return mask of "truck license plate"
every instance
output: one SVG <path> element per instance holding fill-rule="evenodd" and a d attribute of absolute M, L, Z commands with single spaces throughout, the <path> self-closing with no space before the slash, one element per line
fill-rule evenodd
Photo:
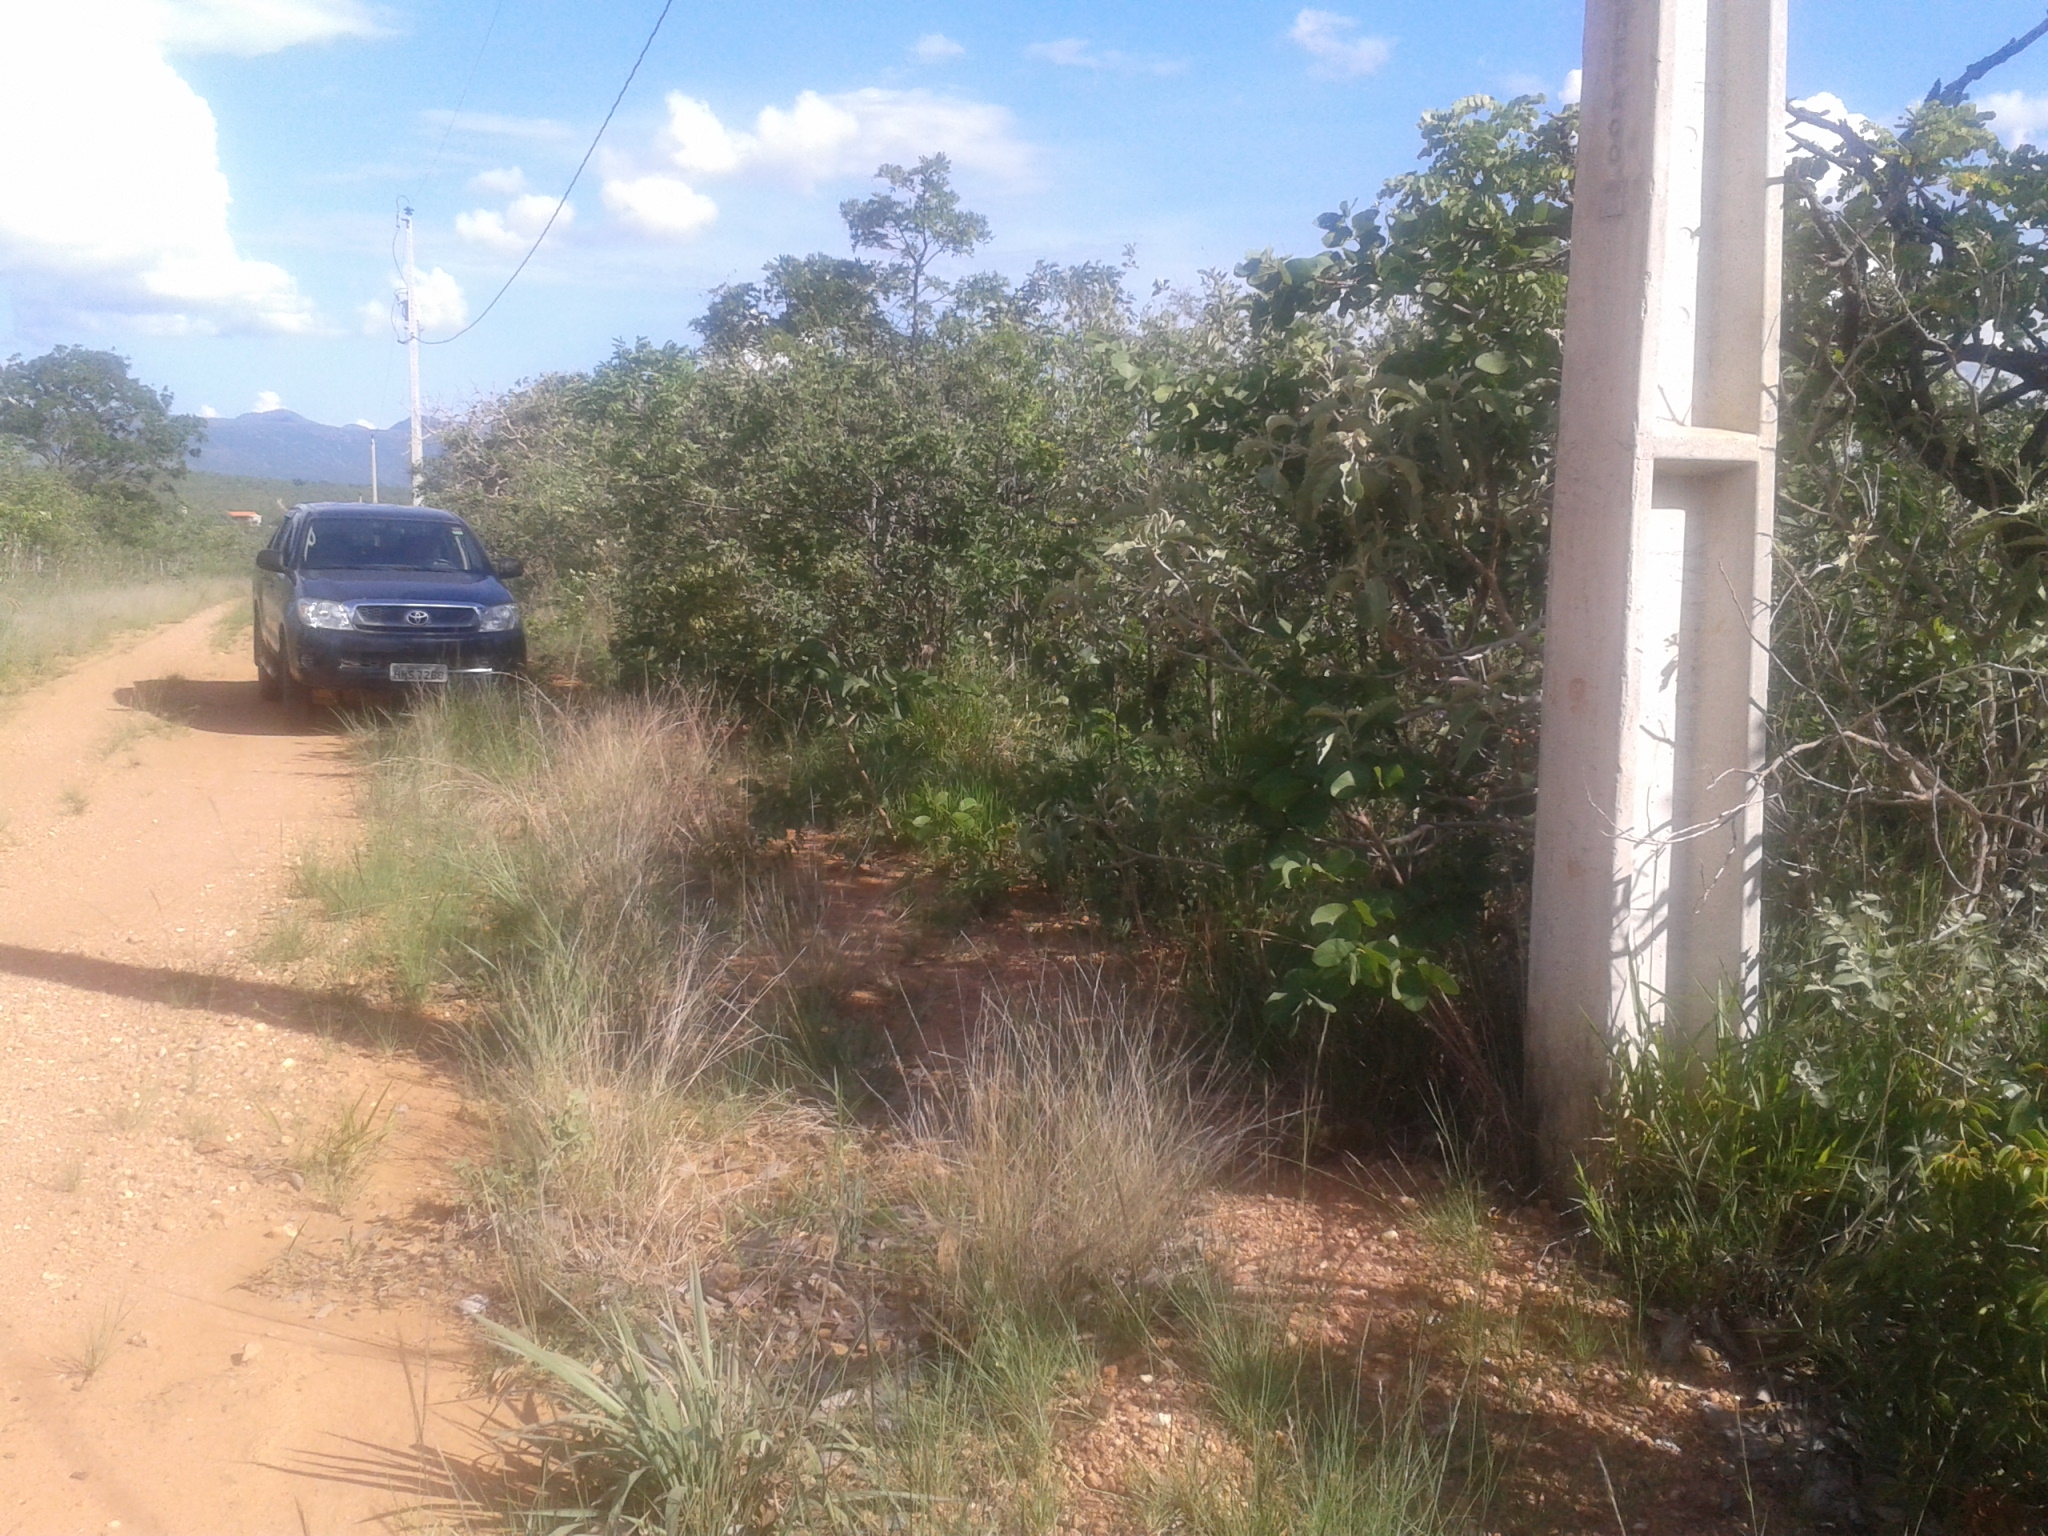
<path fill-rule="evenodd" d="M 447 683 L 448 671 L 446 664 L 432 664 L 395 662 L 390 664 L 389 671 L 390 680 L 394 682 L 425 683 Z"/>

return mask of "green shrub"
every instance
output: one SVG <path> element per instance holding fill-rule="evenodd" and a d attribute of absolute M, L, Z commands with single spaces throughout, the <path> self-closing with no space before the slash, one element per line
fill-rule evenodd
<path fill-rule="evenodd" d="M 2048 1009 L 2032 955 L 2000 946 L 1981 921 L 1953 920 L 1938 938 L 1913 942 L 1881 906 L 1867 899 L 1846 911 L 1823 912 L 1812 948 L 1775 981 L 1768 1025 L 1751 1038 L 1727 1037 L 1708 1061 L 1655 1050 L 1619 1071 L 1613 1143 L 1583 1191 L 1592 1232 L 1644 1304 L 1715 1314 L 1750 1334 L 1775 1365 L 1813 1375 L 1874 1458 L 1938 1497 L 1984 1488 L 2038 1500 L 2048 1485 L 2048 1136 Z"/>
<path fill-rule="evenodd" d="M 981 789 L 978 794 L 934 788 L 914 792 L 899 823 L 908 837 L 936 871 L 946 877 L 954 890 L 980 908 L 1016 884 L 1022 871 L 1018 867 L 1015 818 L 991 790 Z"/>

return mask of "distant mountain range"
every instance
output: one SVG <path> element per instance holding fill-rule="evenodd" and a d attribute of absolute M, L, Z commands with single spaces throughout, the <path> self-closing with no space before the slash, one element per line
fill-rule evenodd
<path fill-rule="evenodd" d="M 380 487 L 389 493 L 407 482 L 410 426 L 404 420 L 384 430 L 357 425 L 335 426 L 317 422 L 285 409 L 208 419 L 206 438 L 190 467 L 212 473 L 278 480 L 299 480 L 368 486 L 370 479 L 370 440 L 376 440 Z M 441 449 L 429 430 L 424 450 L 428 457 L 437 457 Z"/>

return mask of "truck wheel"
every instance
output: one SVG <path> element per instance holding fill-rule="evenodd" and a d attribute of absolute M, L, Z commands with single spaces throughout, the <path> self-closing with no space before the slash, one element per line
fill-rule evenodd
<path fill-rule="evenodd" d="M 276 661 L 269 656 L 259 639 L 254 645 L 254 657 L 257 676 L 259 697 L 266 702 L 278 702 L 282 696 L 281 682 Z"/>
<path fill-rule="evenodd" d="M 309 721 L 313 712 L 311 690 L 294 676 L 288 647 L 275 656 L 275 674 L 280 698 L 289 720 L 296 724 Z"/>

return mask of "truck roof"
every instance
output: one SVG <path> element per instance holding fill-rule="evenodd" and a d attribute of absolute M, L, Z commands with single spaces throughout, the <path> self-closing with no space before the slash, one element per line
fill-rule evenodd
<path fill-rule="evenodd" d="M 404 504 L 363 503 L 357 502 L 315 502 L 298 504 L 289 510 L 296 512 L 316 512 L 332 515 L 414 516 L 432 520 L 461 522 L 457 514 L 442 509 Z"/>

